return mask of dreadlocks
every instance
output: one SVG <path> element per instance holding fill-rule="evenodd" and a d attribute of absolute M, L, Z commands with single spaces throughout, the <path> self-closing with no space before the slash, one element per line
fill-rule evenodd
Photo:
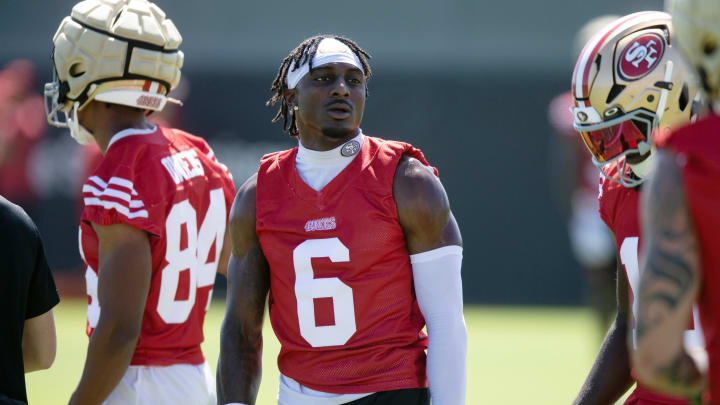
<path fill-rule="evenodd" d="M 369 79 L 371 75 L 371 69 L 368 61 L 371 57 L 367 52 L 362 49 L 353 41 L 343 37 L 332 35 L 318 35 L 309 38 L 300 43 L 282 62 L 270 89 L 272 94 L 266 103 L 268 107 L 280 102 L 280 107 L 272 122 L 278 122 L 282 117 L 283 123 L 283 130 L 288 131 L 291 136 L 296 136 L 298 133 L 295 114 L 289 107 L 283 93 L 287 88 L 287 78 L 288 72 L 293 71 L 307 62 L 310 72 L 313 69 L 312 62 L 316 54 L 319 43 L 326 38 L 333 38 L 348 46 L 361 62 L 365 78 Z M 369 94 L 366 86 L 366 96 Z"/>

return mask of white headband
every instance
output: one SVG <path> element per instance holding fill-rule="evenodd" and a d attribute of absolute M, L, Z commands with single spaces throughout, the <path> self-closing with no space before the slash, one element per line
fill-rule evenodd
<path fill-rule="evenodd" d="M 312 61 L 313 68 L 332 63 L 345 63 L 350 64 L 358 68 L 364 74 L 361 62 L 355 53 L 345 44 L 333 38 L 324 38 L 318 45 L 316 53 Z M 294 89 L 298 83 L 305 75 L 309 73 L 309 63 L 306 62 L 294 70 L 287 72 L 287 85 L 288 89 Z"/>

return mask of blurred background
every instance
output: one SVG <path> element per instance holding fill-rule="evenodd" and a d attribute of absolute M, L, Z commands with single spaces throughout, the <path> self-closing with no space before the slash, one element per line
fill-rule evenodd
<path fill-rule="evenodd" d="M 531 367 L 564 369 L 563 377 L 545 374 L 546 396 L 529 393 L 535 403 L 569 403 L 590 366 L 603 333 L 593 314 L 582 306 L 594 300 L 611 304 L 604 317 L 613 311 L 612 288 L 606 298 L 592 297 L 587 286 L 594 273 L 582 270 L 592 266 L 613 268 L 613 251 L 593 264 L 578 249 L 572 230 L 579 190 L 585 178 L 598 176 L 582 167 L 588 158 L 568 128 L 571 123 L 566 101 L 555 97 L 568 90 L 575 59 L 572 43 L 578 30 L 592 17 L 662 8 L 662 0 L 583 2 L 571 0 L 528 1 L 416 0 L 341 2 L 327 0 L 261 2 L 213 0 L 203 2 L 156 0 L 183 34 L 183 85 L 172 94 L 186 104 L 155 118 L 206 138 L 222 161 L 231 168 L 238 187 L 257 167 L 261 154 L 294 146 L 296 142 L 270 122 L 276 110 L 264 104 L 281 60 L 304 38 L 319 33 L 335 33 L 351 38 L 372 55 L 373 73 L 362 128 L 366 134 L 409 142 L 422 149 L 430 162 L 438 168 L 464 237 L 464 296 L 468 310 L 473 368 L 489 373 L 478 378 L 500 378 L 491 372 L 495 358 L 487 355 L 496 337 L 501 344 L 512 336 L 517 340 L 500 359 L 516 372 Z M 47 127 L 40 97 L 43 83 L 51 80 L 52 37 L 62 18 L 70 13 L 74 0 L 0 2 L 0 150 L 0 194 L 24 207 L 38 224 L 64 300 L 85 295 L 77 243 L 80 186 L 99 157 L 97 150 L 78 146 L 65 131 Z M 558 356 L 523 362 L 523 353 L 543 339 L 533 337 L 540 325 L 548 329 Z M 66 332 L 84 343 L 82 318 Z M 605 272 L 599 284 L 613 283 L 613 270 Z M 34 378 L 53 378 L 53 369 Z M 218 339 L 214 330 L 207 338 Z"/>

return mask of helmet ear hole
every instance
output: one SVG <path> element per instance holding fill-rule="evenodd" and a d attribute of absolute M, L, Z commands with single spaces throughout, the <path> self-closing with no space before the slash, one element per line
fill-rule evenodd
<path fill-rule="evenodd" d="M 74 63 L 69 69 L 69 73 L 71 77 L 75 78 L 80 76 L 84 74 L 85 72 L 85 68 L 83 64 L 81 63 Z"/>
<path fill-rule="evenodd" d="M 678 104 L 680 111 L 684 111 L 686 108 L 689 102 L 689 89 L 687 83 L 683 83 L 682 91 L 681 92 L 679 97 Z"/>

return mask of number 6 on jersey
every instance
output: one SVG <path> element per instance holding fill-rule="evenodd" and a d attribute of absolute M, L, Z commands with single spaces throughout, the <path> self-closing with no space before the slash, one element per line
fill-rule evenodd
<path fill-rule="evenodd" d="M 296 277 L 294 289 L 297 301 L 298 318 L 301 336 L 314 347 L 321 347 L 343 345 L 352 337 L 356 330 L 353 292 L 351 288 L 336 277 L 320 278 L 314 278 L 314 272 L 311 262 L 312 258 L 328 258 L 333 262 L 349 262 L 349 251 L 336 236 L 335 238 L 305 240 L 293 250 L 293 260 Z M 326 326 L 316 326 L 314 298 L 332 298 L 335 324 Z"/>

